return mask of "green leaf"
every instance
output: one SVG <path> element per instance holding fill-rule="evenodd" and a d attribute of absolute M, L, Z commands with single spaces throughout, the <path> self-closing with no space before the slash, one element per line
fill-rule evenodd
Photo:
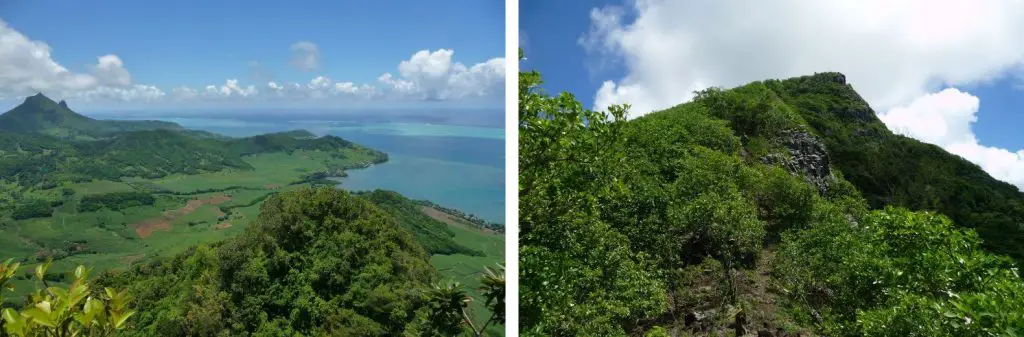
<path fill-rule="evenodd" d="M 33 307 L 35 308 L 30 308 L 24 311 L 22 314 L 32 319 L 36 323 L 44 326 L 51 327 L 57 326 L 55 320 L 48 311 L 44 311 L 38 307 Z"/>

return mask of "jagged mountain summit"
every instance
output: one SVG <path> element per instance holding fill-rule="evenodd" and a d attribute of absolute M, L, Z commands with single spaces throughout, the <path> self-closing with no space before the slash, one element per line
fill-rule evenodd
<path fill-rule="evenodd" d="M 91 139 L 105 137 L 117 132 L 152 130 L 163 129 L 181 131 L 186 130 L 181 126 L 175 123 L 163 121 L 115 121 L 94 119 L 77 113 L 69 108 L 65 101 L 57 102 L 41 93 L 26 98 L 24 102 L 6 113 L 0 114 L 0 131 L 16 133 L 26 133 L 43 134 L 61 138 L 76 139 Z"/>

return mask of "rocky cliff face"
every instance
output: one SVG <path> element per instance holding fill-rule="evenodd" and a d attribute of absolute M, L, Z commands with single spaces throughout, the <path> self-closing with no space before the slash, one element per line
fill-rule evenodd
<path fill-rule="evenodd" d="M 818 188 L 820 194 L 826 194 L 831 184 L 835 179 L 830 169 L 828 153 L 824 144 L 820 139 L 803 130 L 789 130 L 784 132 L 781 138 L 789 156 L 782 154 L 770 154 L 760 158 L 763 163 L 779 165 L 792 173 L 803 175 L 808 182 Z"/>

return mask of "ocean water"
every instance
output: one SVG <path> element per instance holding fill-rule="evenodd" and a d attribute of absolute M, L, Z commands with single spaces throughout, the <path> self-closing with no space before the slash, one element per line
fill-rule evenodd
<path fill-rule="evenodd" d="M 389 161 L 366 169 L 350 170 L 347 177 L 340 180 L 339 187 L 354 191 L 378 189 L 394 190 L 412 199 L 426 199 L 443 206 L 458 209 L 495 223 L 504 223 L 504 132 L 499 119 L 493 123 L 438 124 L 432 121 L 329 118 L 322 115 L 313 117 L 275 116 L 255 118 L 172 116 L 147 116 L 143 118 L 129 118 L 110 116 L 95 116 L 100 118 L 135 119 L 156 119 L 176 122 L 187 128 L 203 130 L 239 137 L 286 130 L 305 129 L 320 135 L 330 134 L 389 153 Z"/>

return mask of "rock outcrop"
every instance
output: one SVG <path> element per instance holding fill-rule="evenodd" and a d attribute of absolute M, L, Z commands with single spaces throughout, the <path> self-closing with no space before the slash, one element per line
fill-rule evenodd
<path fill-rule="evenodd" d="M 816 187 L 822 195 L 826 194 L 831 184 L 835 179 L 831 171 L 829 163 L 829 157 L 825 146 L 821 140 L 804 130 L 791 130 L 783 132 L 781 138 L 789 156 L 782 154 L 770 154 L 762 157 L 761 161 L 767 164 L 774 164 L 779 165 L 792 173 L 802 175 L 808 182 Z"/>

